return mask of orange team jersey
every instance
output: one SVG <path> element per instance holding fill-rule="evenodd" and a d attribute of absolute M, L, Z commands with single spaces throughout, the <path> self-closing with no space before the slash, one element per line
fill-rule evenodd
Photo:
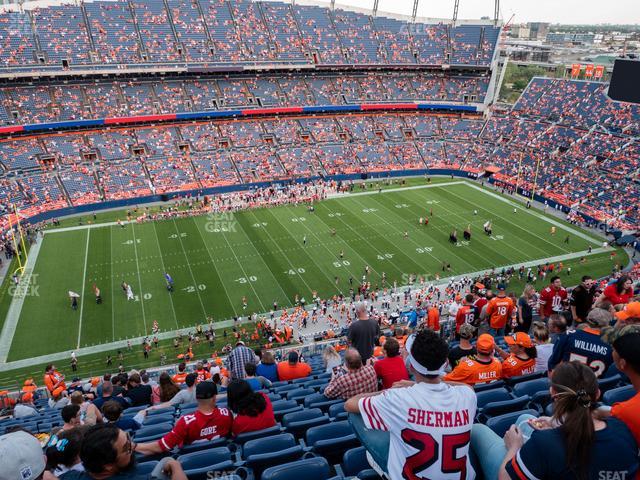
<path fill-rule="evenodd" d="M 490 327 L 496 329 L 504 328 L 511 317 L 514 307 L 513 301 L 508 297 L 495 297 L 489 301 L 486 312 L 490 317 Z"/>
<path fill-rule="evenodd" d="M 637 414 L 640 410 L 640 393 L 638 393 L 628 400 L 623 402 L 615 403 L 611 409 L 611 415 L 616 418 L 624 422 L 630 430 L 635 438 L 636 442 L 640 444 L 640 415 Z"/>
<path fill-rule="evenodd" d="M 436 332 L 440 331 L 439 312 L 438 308 L 429 308 L 427 316 L 427 326 L 431 329 Z"/>
<path fill-rule="evenodd" d="M 502 362 L 502 378 L 509 378 L 534 373 L 536 364 L 535 359 L 529 358 L 531 359 L 524 360 L 515 356 L 512 354 Z"/>
<path fill-rule="evenodd" d="M 447 381 L 455 381 L 473 385 L 480 383 L 486 383 L 501 379 L 502 375 L 502 364 L 498 359 L 494 358 L 489 362 L 485 362 L 475 359 L 466 358 L 461 360 L 454 370 L 443 378 Z"/>
<path fill-rule="evenodd" d="M 187 374 L 186 372 L 182 372 L 184 373 L 179 373 L 175 374 L 172 378 L 173 382 L 177 384 L 181 384 L 185 383 L 185 381 Z"/>
<path fill-rule="evenodd" d="M 54 385 L 60 381 L 62 376 L 58 371 L 55 371 L 51 374 L 45 374 L 44 381 L 45 385 L 53 397 L 59 395 L 62 391 L 66 390 L 66 386 L 63 381 L 58 387 L 54 389 Z"/>
<path fill-rule="evenodd" d="M 201 370 L 196 370 L 195 373 L 197 374 L 196 383 L 197 383 L 208 380 L 211 378 L 211 374 L 205 370 L 203 369 Z"/>
<path fill-rule="evenodd" d="M 468 323 L 470 324 L 474 322 L 475 317 L 475 313 L 474 308 L 468 305 L 464 305 L 458 309 L 456 316 L 456 325 L 455 329 L 456 333 L 459 333 L 460 328 L 463 324 Z"/>

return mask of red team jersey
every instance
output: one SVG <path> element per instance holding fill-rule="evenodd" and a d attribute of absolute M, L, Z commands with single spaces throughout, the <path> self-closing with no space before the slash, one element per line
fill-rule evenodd
<path fill-rule="evenodd" d="M 462 305 L 458 310 L 456 317 L 456 333 L 459 333 L 460 328 L 464 323 L 473 324 L 475 317 L 475 312 L 473 307 L 468 305 Z"/>
<path fill-rule="evenodd" d="M 389 389 L 376 396 L 363 398 L 359 402 L 359 408 L 366 428 L 390 432 L 390 441 L 387 467 L 390 479 L 418 480 L 427 478 L 445 480 L 471 480 L 476 477 L 469 458 L 470 435 L 477 404 L 476 395 L 471 388 L 461 385 L 451 385 L 443 382 L 438 384 L 418 383 L 410 387 Z"/>
<path fill-rule="evenodd" d="M 168 451 L 175 447 L 193 443 L 199 441 L 210 440 L 228 436 L 232 428 L 233 419 L 229 410 L 225 408 L 215 408 L 211 414 L 205 414 L 197 410 L 192 414 L 182 416 L 175 424 L 172 430 L 159 440 L 159 444 L 163 451 Z"/>
<path fill-rule="evenodd" d="M 563 304 L 567 298 L 567 293 L 566 289 L 562 287 L 557 290 L 548 285 L 540 294 L 540 298 L 539 302 L 541 306 L 542 316 L 546 318 L 553 314 L 563 310 Z"/>

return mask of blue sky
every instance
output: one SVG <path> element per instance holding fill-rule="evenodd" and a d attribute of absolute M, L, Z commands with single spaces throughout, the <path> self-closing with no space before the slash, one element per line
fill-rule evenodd
<path fill-rule="evenodd" d="M 501 9 L 502 17 L 506 20 L 515 13 L 514 22 L 545 21 L 556 23 L 640 23 L 640 0 L 610 0 L 606 2 L 599 0 L 501 0 Z M 460 0 L 459 18 L 479 18 L 483 16 L 493 16 L 494 4 L 492 0 Z M 444 18 L 448 18 L 452 16 L 454 0 L 421 0 L 418 12 L 421 16 Z M 395 12 L 411 15 L 413 0 L 379 0 L 379 10 Z M 348 4 L 362 8 L 371 8 L 374 2 L 367 0 L 337 0 L 336 3 Z"/>

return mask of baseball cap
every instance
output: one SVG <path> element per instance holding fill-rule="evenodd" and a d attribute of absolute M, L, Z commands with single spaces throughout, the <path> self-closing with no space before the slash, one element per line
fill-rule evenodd
<path fill-rule="evenodd" d="M 492 352 L 495 347 L 495 342 L 493 336 L 485 333 L 480 335 L 477 340 L 476 349 L 479 353 L 483 353 L 487 354 Z"/>
<path fill-rule="evenodd" d="M 506 285 L 501 283 L 497 285 L 497 290 L 502 291 L 506 290 Z"/>
<path fill-rule="evenodd" d="M 2 468 L 0 471 L 0 480 L 33 480 L 39 477 L 45 471 L 45 461 L 42 449 L 40 443 L 35 437 L 28 433 L 23 431 L 18 431 L 0 436 L 0 458 L 2 458 Z"/>
<path fill-rule="evenodd" d="M 462 325 L 461 326 L 459 332 L 460 337 L 468 340 L 474 337 L 476 329 L 470 324 L 466 323 Z"/>
<path fill-rule="evenodd" d="M 530 348 L 534 346 L 529 335 L 524 332 L 517 332 L 512 335 L 508 335 L 504 337 L 505 342 L 509 345 L 517 345 L 526 348 Z"/>
<path fill-rule="evenodd" d="M 626 305 L 624 309 L 620 311 L 615 313 L 615 317 L 620 320 L 626 320 L 629 318 L 640 318 L 640 302 L 631 302 Z"/>
<path fill-rule="evenodd" d="M 586 321 L 589 325 L 596 327 L 602 327 L 609 326 L 613 318 L 612 314 L 608 311 L 601 308 L 595 308 L 591 310 L 587 316 Z"/>
<path fill-rule="evenodd" d="M 197 384 L 196 389 L 196 399 L 200 400 L 204 400 L 212 398 L 217 394 L 217 388 L 216 384 L 210 381 L 204 381 Z"/>

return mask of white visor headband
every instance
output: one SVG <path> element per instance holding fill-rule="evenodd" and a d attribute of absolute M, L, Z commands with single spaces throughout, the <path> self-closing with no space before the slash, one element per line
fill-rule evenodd
<path fill-rule="evenodd" d="M 418 362 L 412 354 L 411 352 L 412 348 L 415 338 L 415 334 L 411 334 L 407 339 L 405 344 L 405 348 L 407 352 L 407 357 L 412 367 L 419 373 L 426 376 L 444 375 L 446 367 L 448 364 L 448 359 L 436 370 L 429 370 Z"/>

